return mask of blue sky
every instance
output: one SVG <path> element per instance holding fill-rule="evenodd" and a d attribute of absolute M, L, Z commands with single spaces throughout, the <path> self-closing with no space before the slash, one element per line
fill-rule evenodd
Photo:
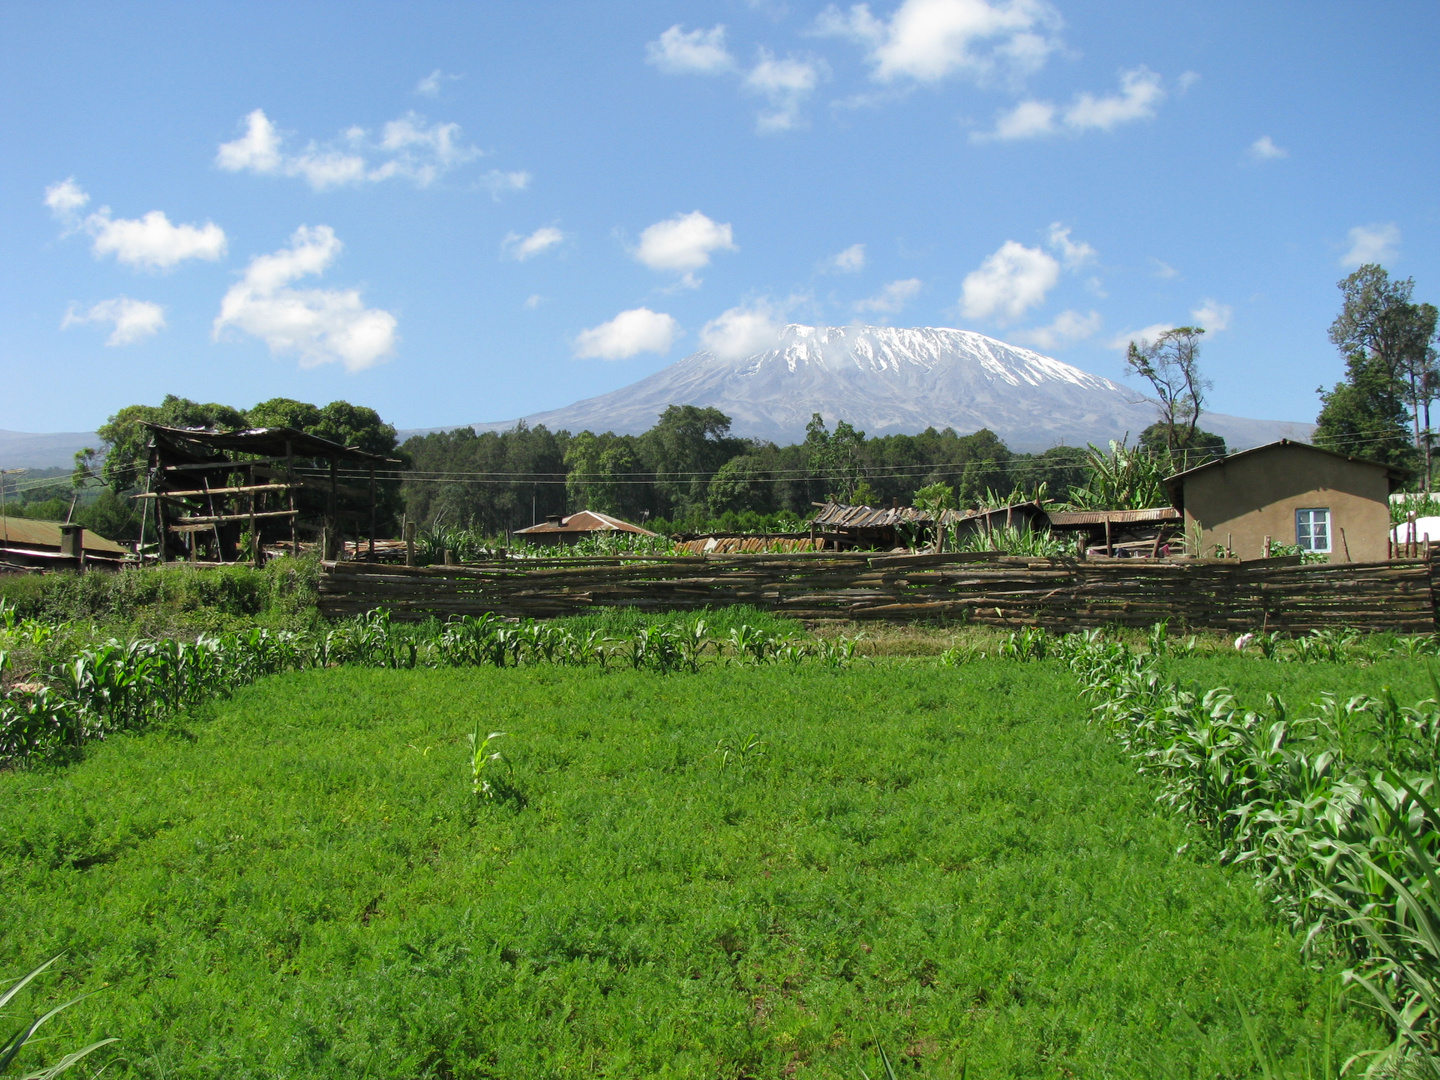
<path fill-rule="evenodd" d="M 1417 280 L 1417 298 L 1440 302 L 1439 4 L 1045 3 L 1040 0 L 876 0 L 868 5 L 720 0 L 712 3 L 9 4 L 0 41 L 0 296 L 0 429 L 90 430 L 121 406 L 171 393 L 243 406 L 274 396 L 368 404 L 402 429 L 507 419 L 625 386 L 702 346 L 746 352 L 786 321 L 951 326 L 980 331 L 1118 379 L 1126 336 L 1150 327 L 1201 322 L 1215 410 L 1274 419 L 1314 419 L 1317 387 L 1342 371 L 1325 332 L 1339 305 L 1335 283 L 1362 258 Z"/>

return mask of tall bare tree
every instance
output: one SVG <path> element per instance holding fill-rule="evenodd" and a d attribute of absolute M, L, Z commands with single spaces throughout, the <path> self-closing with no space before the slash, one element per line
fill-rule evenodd
<path fill-rule="evenodd" d="M 1189 447 L 1194 441 L 1206 393 L 1213 384 L 1200 373 L 1198 362 L 1200 338 L 1205 332 L 1203 328 L 1186 326 L 1167 330 L 1152 340 L 1131 341 L 1127 350 L 1126 369 L 1148 381 L 1154 391 L 1153 401 L 1160 411 L 1160 422 L 1165 430 L 1167 450 Z"/>

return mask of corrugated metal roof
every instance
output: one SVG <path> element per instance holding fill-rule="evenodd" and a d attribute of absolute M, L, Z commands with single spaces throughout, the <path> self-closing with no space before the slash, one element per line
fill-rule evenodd
<path fill-rule="evenodd" d="M 341 459 L 366 461 L 373 463 L 388 463 L 396 460 L 338 443 L 291 428 L 281 427 L 224 431 L 200 428 L 177 428 L 145 422 L 145 427 L 160 436 L 191 442 L 210 450 L 223 450 L 281 457 L 289 450 L 300 457 L 334 456 Z"/>
<path fill-rule="evenodd" d="M 659 535 L 651 531 L 603 513 L 583 510 L 564 518 L 558 523 L 549 521 L 520 530 L 516 530 L 515 535 L 526 535 L 564 533 L 621 532 L 652 536 Z"/>
<path fill-rule="evenodd" d="M 927 511 L 914 507 L 871 508 L 866 506 L 850 506 L 831 502 L 822 505 L 814 520 L 814 525 L 841 528 L 862 528 L 875 529 L 891 527 L 903 522 L 919 525 L 932 525 L 937 520 Z M 1017 511 L 1037 511 L 1037 503 L 1030 502 L 983 511 L 942 510 L 938 516 L 939 524 L 946 525 L 969 520 L 979 520 L 1012 514 Z"/>
<path fill-rule="evenodd" d="M 1113 524 L 1148 524 L 1181 521 L 1181 514 L 1172 507 L 1158 507 L 1148 509 L 1121 511 L 1050 511 L 1048 515 L 1051 526 L 1060 528 L 1090 525 L 1102 525 L 1107 521 Z"/>
<path fill-rule="evenodd" d="M 8 547 L 30 547 L 59 549 L 61 542 L 61 523 L 48 521 L 7 517 L 0 522 L 0 545 Z M 126 554 L 126 549 L 86 529 L 83 538 L 83 547 L 88 552 L 113 555 Z"/>

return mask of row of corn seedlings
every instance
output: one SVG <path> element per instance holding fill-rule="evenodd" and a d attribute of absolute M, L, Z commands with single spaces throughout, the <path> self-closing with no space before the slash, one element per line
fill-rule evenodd
<path fill-rule="evenodd" d="M 169 639 L 102 642 L 66 651 L 0 697 L 0 763 L 77 748 L 86 741 L 119 731 L 134 730 L 193 707 L 261 677 L 279 672 L 340 665 L 397 668 L 554 664 L 578 666 L 621 667 L 665 673 L 694 672 L 713 662 L 756 664 L 819 662 L 839 669 L 856 658 L 856 640 L 807 640 L 778 636 L 745 624 L 721 638 L 710 633 L 703 621 L 688 625 L 649 625 L 619 639 L 538 621 L 510 623 L 490 615 L 416 627 L 393 623 L 387 612 L 377 610 L 319 633 L 262 629 L 201 636 L 191 643 Z M 12 619 L 0 639 L 0 678 L 11 664 L 5 642 L 38 640 L 54 628 Z"/>
<path fill-rule="evenodd" d="M 1029 646 L 1029 656 L 1056 655 L 1065 659 L 1096 706 L 1094 716 L 1161 787 L 1160 800 L 1204 829 L 1225 861 L 1252 866 L 1277 911 L 1302 933 L 1309 948 L 1341 949 L 1355 960 L 1345 978 L 1369 992 L 1388 1017 L 1397 1037 L 1388 1054 L 1403 1061 L 1408 1075 L 1440 1075 L 1440 815 L 1435 806 L 1436 769 L 1440 762 L 1440 682 L 1433 698 L 1402 707 L 1391 694 L 1327 700 L 1316 716 L 1291 719 L 1282 701 L 1270 694 L 1265 710 L 1242 710 L 1223 687 L 1197 693 L 1162 675 L 1158 650 L 1139 653 L 1096 632 Z M 1388 764 L 1367 768 L 1354 763 L 1343 748 L 1364 728 Z"/>

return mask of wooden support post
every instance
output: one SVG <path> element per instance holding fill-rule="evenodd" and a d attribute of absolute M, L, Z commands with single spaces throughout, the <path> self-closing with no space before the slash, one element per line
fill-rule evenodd
<path fill-rule="evenodd" d="M 291 440 L 287 438 L 285 443 L 286 451 L 286 482 L 291 485 L 288 492 L 288 508 L 291 512 L 290 527 L 291 551 L 292 557 L 298 557 L 299 552 L 295 510 L 295 502 L 293 446 Z"/>
<path fill-rule="evenodd" d="M 336 548 L 337 539 L 343 547 L 343 537 L 339 526 L 337 464 L 335 458 L 331 455 L 329 462 L 330 489 L 328 499 L 328 519 L 326 525 L 326 548 L 323 557 L 327 559 L 337 559 Z"/>
<path fill-rule="evenodd" d="M 416 525 L 415 521 L 405 521 L 403 533 L 406 550 L 406 565 L 413 567 L 415 563 L 415 547 Z"/>
<path fill-rule="evenodd" d="M 1112 527 L 1110 519 L 1106 516 L 1104 524 L 1105 528 L 1105 535 L 1106 553 L 1107 557 L 1113 557 L 1114 553 L 1112 538 Z"/>
<path fill-rule="evenodd" d="M 370 528 L 369 533 L 369 545 L 368 558 L 370 562 L 375 562 L 375 542 L 377 526 L 376 483 L 375 468 L 372 463 L 369 469 Z"/>
<path fill-rule="evenodd" d="M 258 569 L 263 567 L 263 549 L 256 516 L 257 505 L 256 507 L 257 493 L 252 491 L 248 493 L 249 525 L 251 540 L 253 565 Z M 248 470 L 247 483 L 253 487 L 254 479 L 253 469 Z"/>

